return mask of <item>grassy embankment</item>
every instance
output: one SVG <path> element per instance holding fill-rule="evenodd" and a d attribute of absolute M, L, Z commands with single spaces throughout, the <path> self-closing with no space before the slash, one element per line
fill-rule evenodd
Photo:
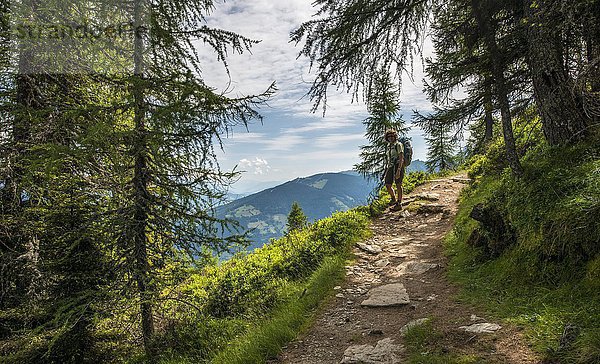
<path fill-rule="evenodd" d="M 385 207 L 386 195 L 382 190 L 381 197 L 367 207 L 360 207 L 347 212 L 337 213 L 302 230 L 293 232 L 247 255 L 235 257 L 219 265 L 209 267 L 193 276 L 184 287 L 179 289 L 187 304 L 175 302 L 168 308 L 170 321 L 159 340 L 163 363 L 187 363 L 204 362 L 233 364 L 238 363 L 264 363 L 266 359 L 276 356 L 284 345 L 295 338 L 310 322 L 318 306 L 331 296 L 334 287 L 344 279 L 344 267 L 352 258 L 350 253 L 353 243 L 369 235 L 369 217 L 379 215 Z M 405 182 L 405 191 L 411 191 L 428 177 L 424 172 L 408 175 Z"/>
<path fill-rule="evenodd" d="M 523 328 L 533 348 L 550 362 L 569 363 L 600 363 L 600 146 L 598 142 L 583 144 L 576 147 L 551 147 L 541 144 L 531 147 L 522 160 L 526 175 L 516 180 L 504 166 L 501 142 L 496 142 L 485 155 L 474 158 L 471 162 L 469 172 L 476 182 L 463 193 L 455 228 L 446 240 L 446 247 L 451 258 L 450 277 L 464 287 L 461 299 L 484 307 L 499 318 Z M 494 242 L 494 236 L 469 216 L 476 204 L 500 213 L 508 231 L 506 235 L 513 238 Z"/>

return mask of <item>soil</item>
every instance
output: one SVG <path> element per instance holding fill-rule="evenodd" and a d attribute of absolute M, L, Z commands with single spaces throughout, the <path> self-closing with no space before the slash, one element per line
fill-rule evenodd
<path fill-rule="evenodd" d="M 442 240 L 452 228 L 457 209 L 457 202 L 460 191 L 468 181 L 463 175 L 429 182 L 405 197 L 408 202 L 417 195 L 429 197 L 429 203 L 436 207 L 431 214 L 420 208 L 414 213 L 389 210 L 372 222 L 373 237 L 363 242 L 362 248 L 354 248 L 355 259 L 352 265 L 346 267 L 346 280 L 322 306 L 312 324 L 296 341 L 289 343 L 280 356 L 270 363 L 337 364 L 344 358 L 344 352 L 351 346 L 367 344 L 375 346 L 379 340 L 390 338 L 397 344 L 403 345 L 402 327 L 415 319 L 429 318 L 435 330 L 442 335 L 437 339 L 437 345 L 442 345 L 444 352 L 452 354 L 472 354 L 484 363 L 541 363 L 527 345 L 519 329 L 505 322 L 498 322 L 484 312 L 458 300 L 459 288 L 447 278 L 448 257 L 444 255 Z M 410 298 L 410 304 L 393 307 L 364 307 L 360 305 L 369 295 L 369 289 L 391 283 L 403 283 Z M 482 322 L 498 323 L 503 327 L 494 333 L 476 334 L 467 332 L 459 327 Z M 407 262 L 433 263 L 438 265 L 424 273 L 407 270 Z M 365 252 L 364 244 L 382 247 L 381 253 Z M 405 350 L 399 353 L 400 363 L 405 362 L 409 354 Z"/>

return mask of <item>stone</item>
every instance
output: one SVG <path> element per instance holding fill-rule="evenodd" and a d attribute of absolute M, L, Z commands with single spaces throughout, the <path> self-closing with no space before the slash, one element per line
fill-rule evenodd
<path fill-rule="evenodd" d="M 485 333 L 493 333 L 501 329 L 502 328 L 500 325 L 491 323 L 476 323 L 478 324 L 474 324 L 467 326 L 462 326 L 458 328 L 464 330 L 467 332 L 478 334 Z"/>
<path fill-rule="evenodd" d="M 469 178 L 459 177 L 454 177 L 450 179 L 454 182 L 455 182 L 467 184 L 473 181 Z"/>
<path fill-rule="evenodd" d="M 440 199 L 440 195 L 436 193 L 423 193 L 415 196 L 417 199 L 431 201 L 437 201 Z"/>
<path fill-rule="evenodd" d="M 382 335 L 385 333 L 380 329 L 373 329 L 368 332 L 368 335 L 373 336 Z"/>
<path fill-rule="evenodd" d="M 430 302 L 431 301 L 435 301 L 437 299 L 438 295 L 436 294 L 430 294 L 432 295 L 428 296 L 426 300 Z"/>
<path fill-rule="evenodd" d="M 340 290 L 343 288 L 340 286 L 336 286 L 335 285 L 334 290 L 338 291 L 336 290 Z"/>
<path fill-rule="evenodd" d="M 401 237 L 397 238 L 391 239 L 386 242 L 386 244 L 391 245 L 404 245 L 409 244 L 412 239 L 413 241 L 413 238 L 411 237 Z"/>
<path fill-rule="evenodd" d="M 422 214 L 430 214 L 447 213 L 447 209 L 446 205 L 438 204 L 426 204 L 419 206 L 417 209 L 417 213 Z"/>
<path fill-rule="evenodd" d="M 371 245 L 363 243 L 358 243 L 357 245 L 359 249 L 360 249 L 370 254 L 378 254 L 382 252 L 382 248 L 376 245 Z"/>
<path fill-rule="evenodd" d="M 335 295 L 337 296 L 335 297 L 340 298 L 344 298 L 344 295 L 341 293 L 339 293 Z"/>
<path fill-rule="evenodd" d="M 383 259 L 383 260 L 376 261 L 374 265 L 377 267 L 381 268 L 385 267 L 390 264 L 390 261 L 387 259 Z"/>
<path fill-rule="evenodd" d="M 427 263 L 415 261 L 411 261 L 400 264 L 397 268 L 398 273 L 402 275 L 405 274 L 416 275 L 420 275 L 425 273 L 433 269 L 436 269 L 440 267 L 439 264 L 431 263 Z"/>
<path fill-rule="evenodd" d="M 387 338 L 377 342 L 376 346 L 368 345 L 358 345 L 352 346 L 346 349 L 340 364 L 400 364 L 400 358 L 399 354 L 403 351 L 403 346 L 394 344 L 394 340 Z"/>
<path fill-rule="evenodd" d="M 400 329 L 400 334 L 401 336 L 405 336 L 408 331 L 413 328 L 422 325 L 430 320 L 428 319 L 430 318 L 423 318 L 419 319 L 413 320 L 409 322 Z"/>
<path fill-rule="evenodd" d="M 470 319 L 472 322 L 479 321 L 483 321 L 486 319 L 476 316 L 475 314 L 471 314 Z"/>
<path fill-rule="evenodd" d="M 406 289 L 402 283 L 395 283 L 377 287 L 372 289 L 368 292 L 368 298 L 361 303 L 361 306 L 370 307 L 385 307 L 400 306 L 409 304 L 410 302 L 409 296 Z"/>

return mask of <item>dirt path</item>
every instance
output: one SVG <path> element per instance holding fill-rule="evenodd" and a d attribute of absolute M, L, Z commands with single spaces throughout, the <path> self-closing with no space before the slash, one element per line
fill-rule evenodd
<path fill-rule="evenodd" d="M 436 340 L 444 353 L 460 355 L 472 355 L 480 363 L 539 363 L 525 344 L 519 331 L 502 323 L 500 330 L 493 320 L 475 309 L 457 301 L 458 288 L 450 283 L 446 276 L 447 258 L 443 255 L 442 239 L 450 231 L 457 209 L 457 199 L 460 191 L 464 186 L 464 175 L 452 178 L 433 181 L 419 188 L 405 199 L 409 201 L 420 195 L 419 200 L 429 200 L 420 212 L 411 214 L 407 212 L 388 212 L 374 222 L 372 228 L 375 236 L 355 247 L 355 264 L 347 267 L 347 276 L 342 286 L 336 288 L 336 294 L 318 314 L 311 328 L 296 341 L 291 343 L 274 363 L 300 363 L 304 364 L 339 363 L 404 363 L 409 355 L 403 344 L 402 328 L 410 322 L 421 319 L 429 319 L 434 330 L 439 333 Z M 489 328 L 499 330 L 489 333 L 468 333 L 463 326 L 488 323 Z M 388 291 L 384 298 L 378 291 Z M 368 304 L 376 307 L 368 307 L 363 304 Z"/>

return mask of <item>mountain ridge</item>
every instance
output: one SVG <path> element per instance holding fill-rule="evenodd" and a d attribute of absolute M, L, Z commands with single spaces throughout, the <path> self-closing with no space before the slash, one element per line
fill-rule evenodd
<path fill-rule="evenodd" d="M 250 250 L 261 246 L 272 238 L 276 238 L 284 235 L 288 212 L 293 202 L 298 202 L 306 215 L 309 223 L 329 216 L 335 211 L 345 211 L 357 206 L 366 204 L 370 195 L 377 186 L 378 181 L 365 178 L 353 170 L 338 172 L 324 172 L 305 177 L 300 177 L 235 200 L 218 207 L 216 212 L 217 218 L 226 218 L 238 221 L 243 229 L 251 230 L 249 236 L 251 240 Z M 425 167 L 422 161 L 414 160 L 409 167 L 408 171 L 421 170 Z"/>

